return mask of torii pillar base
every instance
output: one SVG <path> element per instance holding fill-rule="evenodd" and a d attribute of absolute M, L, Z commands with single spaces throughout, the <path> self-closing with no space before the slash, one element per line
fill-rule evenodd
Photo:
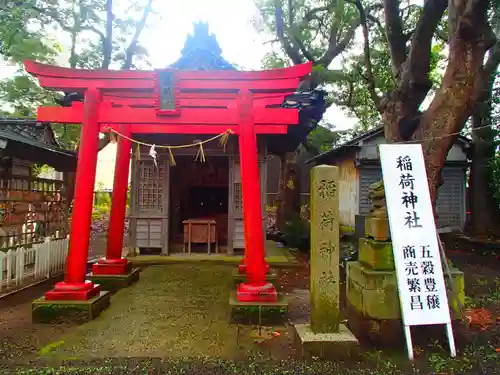
<path fill-rule="evenodd" d="M 90 299 L 98 295 L 101 289 L 99 285 L 92 282 L 88 280 L 82 283 L 77 283 L 73 284 L 64 282 L 60 282 L 55 285 L 53 289 L 45 293 L 45 300 L 50 301 L 85 301 Z"/>
<path fill-rule="evenodd" d="M 101 285 L 102 289 L 113 293 L 134 283 L 139 280 L 140 270 L 139 268 L 132 268 L 131 264 L 128 260 L 123 258 L 119 259 L 108 259 L 102 258 L 97 263 L 93 264 L 91 273 L 87 274 L 87 278 L 92 281 Z"/>
<path fill-rule="evenodd" d="M 278 299 L 278 295 L 277 291 L 275 287 L 272 283 L 267 282 L 259 283 L 245 282 L 237 285 L 237 297 L 238 301 L 243 302 L 276 302 Z"/>
<path fill-rule="evenodd" d="M 48 323 L 52 324 L 63 323 L 74 323 L 79 324 L 87 322 L 97 317 L 104 310 L 110 305 L 110 293 L 106 291 L 99 291 L 96 295 L 86 300 L 48 300 L 47 295 L 32 302 L 32 323 Z"/>
<path fill-rule="evenodd" d="M 130 273 L 131 269 L 131 265 L 129 261 L 125 258 L 111 259 L 101 258 L 96 263 L 92 265 L 92 275 L 124 275 Z"/>

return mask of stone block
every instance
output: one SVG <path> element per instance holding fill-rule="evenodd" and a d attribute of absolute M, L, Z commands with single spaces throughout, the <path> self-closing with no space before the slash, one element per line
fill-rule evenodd
<path fill-rule="evenodd" d="M 75 323 L 80 324 L 94 319 L 104 310 L 109 306 L 110 300 L 110 292 L 106 291 L 100 291 L 98 295 L 88 300 L 82 301 L 60 301 L 46 300 L 44 296 L 32 302 L 32 319 L 33 323 Z"/>
<path fill-rule="evenodd" d="M 231 322 L 237 324 L 260 325 L 268 325 L 281 324 L 288 309 L 288 300 L 282 295 L 278 293 L 278 300 L 275 302 L 239 302 L 235 291 L 230 295 L 229 302 L 231 313 Z"/>
<path fill-rule="evenodd" d="M 369 268 L 358 262 L 348 262 L 346 274 L 346 293 L 348 301 L 361 315 L 376 319 L 384 319 L 388 320 L 401 319 L 401 314 L 399 298 L 397 287 L 396 271 L 377 271 Z M 464 288 L 464 273 L 456 269 L 451 270 L 457 293 L 463 306 L 465 297 Z M 457 319 L 461 316 L 457 301 L 451 290 L 448 290 L 448 297 L 452 319 Z"/>
<path fill-rule="evenodd" d="M 120 275 L 95 275 L 91 273 L 86 275 L 86 279 L 100 285 L 102 290 L 109 291 L 113 293 L 134 283 L 139 280 L 140 272 L 140 268 L 133 268 L 128 274 Z"/>
<path fill-rule="evenodd" d="M 351 359 L 355 356 L 359 355 L 359 343 L 357 339 L 346 326 L 340 323 L 338 332 L 322 333 L 314 333 L 309 324 L 298 324 L 294 326 L 296 333 L 296 345 L 303 358 L 307 358 L 316 357 L 321 359 L 336 360 L 344 360 Z"/>
<path fill-rule="evenodd" d="M 365 235 L 379 241 L 386 241 L 390 239 L 390 229 L 388 219 L 386 218 L 371 216 L 367 216 L 365 222 Z"/>
<path fill-rule="evenodd" d="M 391 241 L 379 241 L 372 239 L 364 238 L 360 238 L 358 242 L 358 261 L 364 265 L 376 270 L 394 270 L 395 268 L 392 246 Z"/>

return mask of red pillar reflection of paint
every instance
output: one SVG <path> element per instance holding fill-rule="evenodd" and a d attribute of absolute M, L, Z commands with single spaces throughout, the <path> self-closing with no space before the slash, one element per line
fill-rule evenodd
<path fill-rule="evenodd" d="M 92 266 L 92 273 L 95 275 L 121 275 L 129 273 L 130 269 L 130 264 L 127 259 L 122 258 L 123 239 L 124 233 L 126 210 L 131 148 L 131 140 L 120 136 L 117 148 L 112 196 L 112 200 L 107 240 L 106 256 Z M 121 134 L 129 138 L 131 137 L 127 126 L 121 126 Z"/>
<path fill-rule="evenodd" d="M 74 201 L 69 249 L 66 264 L 66 271 L 64 281 L 56 284 L 54 289 L 45 294 L 46 300 L 88 300 L 99 293 L 99 286 L 85 280 L 87 269 L 87 262 L 90 237 L 96 171 L 98 154 L 99 136 L 98 110 L 101 99 L 101 94 L 98 89 L 88 88 L 84 97 L 84 117 L 81 132 L 76 175 Z"/>
<path fill-rule="evenodd" d="M 249 90 L 243 89 L 238 94 L 238 106 L 240 114 L 239 132 L 240 166 L 241 170 L 243 207 L 245 235 L 245 253 L 247 281 L 237 286 L 237 299 L 242 302 L 272 302 L 277 300 L 277 293 L 275 287 L 266 281 L 267 264 L 265 260 L 263 223 L 259 172 L 257 139 L 253 119 L 253 103 L 252 94 Z"/>

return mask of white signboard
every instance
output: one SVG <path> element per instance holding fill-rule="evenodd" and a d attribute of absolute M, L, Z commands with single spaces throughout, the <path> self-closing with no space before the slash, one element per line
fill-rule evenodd
<path fill-rule="evenodd" d="M 437 234 L 430 197 L 426 171 L 421 145 L 417 144 L 379 145 L 380 154 L 391 235 L 403 321 L 409 335 L 409 326 L 420 325 L 446 324 L 451 331 L 451 322 L 445 283 L 443 273 Z M 409 346 L 411 346 L 411 337 L 408 337 Z M 450 346 L 454 336 L 450 336 Z"/>

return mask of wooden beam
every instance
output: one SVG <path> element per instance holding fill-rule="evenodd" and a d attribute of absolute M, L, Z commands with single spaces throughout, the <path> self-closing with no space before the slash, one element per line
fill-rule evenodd
<path fill-rule="evenodd" d="M 38 107 L 37 112 L 37 120 L 41 122 L 47 122 L 67 124 L 81 124 L 83 121 L 83 106 L 63 107 L 55 107 L 46 106 L 42 107 Z"/>
<path fill-rule="evenodd" d="M 251 80 L 253 81 L 245 80 L 228 81 L 220 80 L 222 81 L 214 80 L 180 80 L 180 90 L 233 90 L 235 91 L 243 89 L 247 89 L 253 91 L 257 90 L 266 91 L 288 91 L 297 89 L 300 83 L 300 78 L 289 78 L 287 79 L 263 80 Z"/>
<path fill-rule="evenodd" d="M 70 68 L 62 67 L 39 63 L 32 60 L 25 60 L 23 61 L 26 72 L 38 77 L 43 77 L 66 78 L 83 80 L 106 79 L 153 79 L 154 76 L 153 71 L 129 70 L 117 70 L 97 69 L 93 70 Z"/>
<path fill-rule="evenodd" d="M 105 91 L 103 94 L 103 100 L 109 101 L 110 100 L 126 100 L 135 98 L 152 99 L 156 99 L 156 94 L 151 91 L 147 92 L 127 91 Z M 183 92 L 181 91 L 179 95 L 179 99 L 217 99 L 236 100 L 236 93 L 234 92 L 192 92 Z M 260 100 L 266 98 L 284 98 L 288 95 L 294 94 L 295 89 L 283 92 L 258 92 L 253 94 L 254 101 Z"/>
<path fill-rule="evenodd" d="M 128 125 L 124 125 L 129 127 L 131 133 L 136 134 L 214 134 L 212 135 L 220 134 L 230 129 L 237 135 L 239 132 L 239 126 L 230 126 L 222 124 L 204 125 L 169 125 L 147 124 L 130 124 Z M 264 124 L 260 125 L 256 125 L 255 130 L 257 134 L 287 134 L 288 129 L 288 125 L 281 125 Z M 109 132 L 111 128 L 116 131 L 120 132 L 120 124 L 101 124 L 101 132 Z"/>
<path fill-rule="evenodd" d="M 60 91 L 68 91 L 83 92 L 89 87 L 104 90 L 153 90 L 155 86 L 154 80 L 135 79 L 137 80 L 106 79 L 84 80 L 69 78 L 39 77 L 39 85 L 45 88 Z"/>
<path fill-rule="evenodd" d="M 169 124 L 174 125 L 191 124 L 195 125 L 212 124 L 221 124 L 234 125 L 238 124 L 239 114 L 237 110 L 232 108 L 224 109 L 202 108 L 183 108 L 180 116 L 157 116 L 155 108 L 113 108 L 110 103 L 102 103 L 99 109 L 99 123 L 106 123 L 131 124 L 137 123 L 148 124 Z M 82 103 L 76 103 L 71 107 L 39 107 L 38 110 L 37 120 L 41 122 L 66 123 L 83 123 L 83 107 Z M 292 125 L 298 123 L 298 111 L 294 109 L 271 108 L 264 108 L 254 107 L 254 118 L 255 124 L 275 124 Z"/>
<path fill-rule="evenodd" d="M 236 98 L 215 99 L 199 97 L 200 98 L 181 98 L 179 99 L 181 108 L 188 107 L 211 108 L 236 108 Z M 137 108 L 156 108 L 157 104 L 157 100 L 153 97 L 149 98 L 128 98 L 112 97 L 106 96 L 104 102 L 111 103 L 112 106 L 117 106 Z M 278 105 L 284 103 L 284 98 L 283 94 L 278 96 L 256 98 L 254 101 L 254 107 L 265 107 L 269 105 Z"/>
<path fill-rule="evenodd" d="M 84 80 L 69 78 L 59 78 L 42 76 L 38 78 L 40 86 L 49 89 L 61 91 L 84 91 L 90 87 L 105 90 L 152 90 L 156 87 L 154 80 L 140 79 L 129 80 L 115 79 L 106 79 Z M 179 90 L 220 90 L 237 91 L 241 89 L 268 91 L 288 91 L 296 89 L 300 83 L 300 78 L 289 78 L 291 79 L 273 80 L 234 81 L 198 80 L 187 80 L 179 82 Z"/>
<path fill-rule="evenodd" d="M 67 68 L 38 63 L 31 60 L 25 60 L 24 65 L 27 72 L 39 77 L 67 78 L 79 80 L 95 80 L 118 79 L 120 80 L 153 79 L 155 72 L 153 71 L 128 70 L 112 70 L 100 69 L 92 70 Z M 217 81 L 266 80 L 274 80 L 294 78 L 301 78 L 310 74 L 312 70 L 312 63 L 308 63 L 296 65 L 290 67 L 259 71 L 175 71 L 181 80 L 213 80 Z"/>

